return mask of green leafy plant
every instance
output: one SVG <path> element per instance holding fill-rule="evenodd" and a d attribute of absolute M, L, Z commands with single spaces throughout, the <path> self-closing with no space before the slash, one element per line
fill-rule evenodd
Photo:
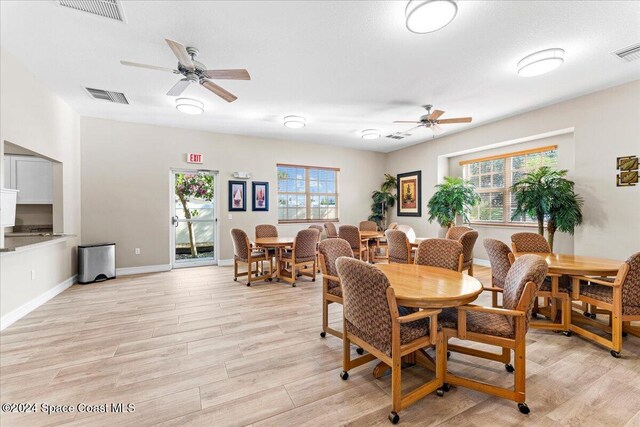
<path fill-rule="evenodd" d="M 377 223 L 379 228 L 382 230 L 386 229 L 388 214 L 389 209 L 393 208 L 395 204 L 397 196 L 393 192 L 397 186 L 397 181 L 396 177 L 389 174 L 385 174 L 385 179 L 380 189 L 373 192 L 372 197 L 373 202 L 371 206 L 371 214 L 368 219 Z"/>
<path fill-rule="evenodd" d="M 479 203 L 480 198 L 475 191 L 475 187 L 471 182 L 458 177 L 445 177 L 443 183 L 435 186 L 437 190 L 429 201 L 427 206 L 429 211 L 429 222 L 437 221 L 441 226 L 449 228 L 455 224 L 456 216 L 461 215 L 465 223 L 469 223 L 468 213 L 469 209 Z"/>
<path fill-rule="evenodd" d="M 511 219 L 527 215 L 537 219 L 538 225 L 538 233 L 544 236 L 544 224 L 546 219 L 549 245 L 553 251 L 555 231 L 559 231 L 573 234 L 576 226 L 580 225 L 583 219 L 581 209 L 584 203 L 583 198 L 574 192 L 574 182 L 566 179 L 567 170 L 554 170 L 546 166 L 543 166 L 534 171 L 525 174 L 517 182 L 512 185 L 511 190 L 515 197 L 516 207 Z"/>
<path fill-rule="evenodd" d="M 198 256 L 193 227 L 193 221 L 188 221 L 200 214 L 197 210 L 190 210 L 188 207 L 188 199 L 193 198 L 208 201 L 212 201 L 214 197 L 214 188 L 213 177 L 209 174 L 202 173 L 194 174 L 184 174 L 180 173 L 175 175 L 175 193 L 182 205 L 184 214 L 187 221 L 191 254 L 194 258 Z"/>

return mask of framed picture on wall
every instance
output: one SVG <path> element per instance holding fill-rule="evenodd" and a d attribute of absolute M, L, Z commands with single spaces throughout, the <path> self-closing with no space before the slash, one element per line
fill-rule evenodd
<path fill-rule="evenodd" d="M 252 184 L 252 211 L 269 211 L 269 182 L 258 182 L 254 181 Z"/>
<path fill-rule="evenodd" d="M 398 197 L 397 204 L 397 216 L 412 216 L 421 217 L 421 171 L 415 171 L 397 175 L 397 183 L 398 187 L 397 192 Z"/>
<path fill-rule="evenodd" d="M 233 181 L 229 180 L 229 211 L 246 211 L 246 181 Z"/>

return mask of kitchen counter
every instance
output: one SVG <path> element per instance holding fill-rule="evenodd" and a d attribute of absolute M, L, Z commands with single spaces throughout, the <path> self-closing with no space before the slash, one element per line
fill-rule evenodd
<path fill-rule="evenodd" d="M 50 233 L 5 233 L 4 244 L 6 245 L 2 248 L 0 248 L 0 253 L 10 253 L 34 248 L 65 241 L 69 238 L 76 237 L 74 234 Z"/>

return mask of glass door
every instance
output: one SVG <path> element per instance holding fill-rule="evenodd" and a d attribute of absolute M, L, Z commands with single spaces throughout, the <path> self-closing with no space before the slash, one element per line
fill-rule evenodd
<path fill-rule="evenodd" d="M 173 268 L 207 265 L 212 265 L 216 263 L 217 256 L 216 233 L 216 188 L 217 174 L 209 171 L 182 171 L 173 170 L 171 174 L 171 212 L 172 262 Z"/>

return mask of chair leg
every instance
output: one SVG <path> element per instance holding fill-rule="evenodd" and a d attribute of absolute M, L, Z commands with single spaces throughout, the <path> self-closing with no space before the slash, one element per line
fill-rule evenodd
<path fill-rule="evenodd" d="M 323 338 L 326 336 L 326 332 L 328 327 L 328 306 L 329 304 L 324 295 L 323 294 L 322 309 L 322 330 L 321 335 Z"/>
<path fill-rule="evenodd" d="M 468 274 L 469 276 L 473 276 L 474 273 L 473 264 L 471 264 L 468 270 Z"/>
<path fill-rule="evenodd" d="M 238 264 L 237 260 L 234 259 L 234 281 L 237 281 L 238 275 Z"/>
<path fill-rule="evenodd" d="M 492 292 L 492 307 L 498 307 L 498 297 L 497 292 Z"/>
<path fill-rule="evenodd" d="M 402 366 L 401 361 L 401 357 L 398 351 L 393 353 L 392 358 L 392 385 L 391 383 L 392 389 L 391 388 L 392 398 L 392 412 L 397 414 L 401 409 L 402 394 L 401 377 Z"/>
<path fill-rule="evenodd" d="M 343 335 L 342 339 L 343 343 L 343 370 L 340 375 L 343 380 L 346 380 L 348 377 L 348 372 L 350 369 L 351 362 L 350 355 L 350 341 L 346 329 L 346 323 L 343 317 Z"/>

